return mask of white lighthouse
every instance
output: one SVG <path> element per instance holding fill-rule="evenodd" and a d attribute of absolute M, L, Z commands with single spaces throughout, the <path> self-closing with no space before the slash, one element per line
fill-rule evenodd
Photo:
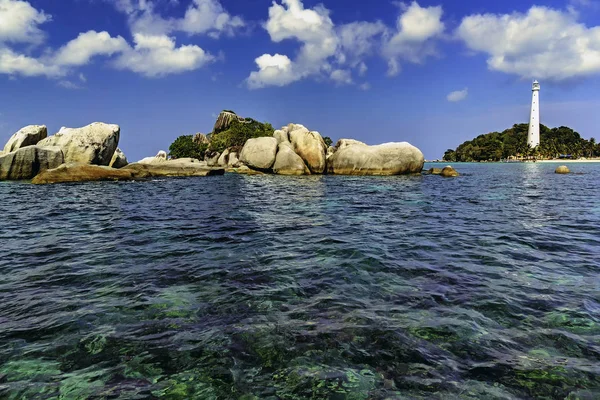
<path fill-rule="evenodd" d="M 539 82 L 535 80 L 532 86 L 532 92 L 533 92 L 529 127 L 528 132 L 528 142 L 529 146 L 533 149 L 539 146 L 540 142 L 540 115 L 539 108 L 540 110 L 539 96 L 540 86 Z"/>

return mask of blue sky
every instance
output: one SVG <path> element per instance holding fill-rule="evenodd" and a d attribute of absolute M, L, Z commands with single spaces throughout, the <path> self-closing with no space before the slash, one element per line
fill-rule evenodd
<path fill-rule="evenodd" d="M 392 141 L 407 141 L 419 147 L 428 159 L 441 158 L 443 152 L 479 134 L 501 130 L 528 119 L 532 79 L 541 80 L 541 122 L 549 126 L 569 125 L 585 136 L 600 138 L 600 26 L 600 5 L 592 0 L 490 2 L 481 0 L 400 2 L 344 0 L 303 1 L 295 0 L 0 0 L 0 141 L 5 142 L 17 129 L 30 124 L 46 124 L 52 134 L 62 126 L 79 127 L 98 120 L 121 125 L 121 146 L 131 162 L 166 149 L 178 135 L 210 131 L 219 110 L 226 109 L 280 126 L 294 121 L 335 139 L 351 137 L 373 144 Z"/>

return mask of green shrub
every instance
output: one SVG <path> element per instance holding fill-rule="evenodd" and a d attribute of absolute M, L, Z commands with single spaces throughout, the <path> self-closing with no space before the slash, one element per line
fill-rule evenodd
<path fill-rule="evenodd" d="M 213 133 L 211 136 L 211 142 L 209 148 L 210 151 L 221 152 L 230 147 L 242 147 L 248 139 L 253 138 L 269 136 L 273 136 L 274 130 L 270 123 L 261 123 L 252 119 L 248 118 L 243 122 L 233 120 L 228 130 L 217 133 Z"/>
<path fill-rule="evenodd" d="M 193 141 L 193 135 L 186 135 L 178 137 L 170 146 L 169 149 L 169 154 L 173 159 L 182 158 L 195 158 L 201 160 L 203 159 L 208 146 L 207 144 L 199 144 Z"/>
<path fill-rule="evenodd" d="M 327 136 L 323 137 L 323 139 L 327 147 L 331 146 L 333 142 L 331 138 Z"/>

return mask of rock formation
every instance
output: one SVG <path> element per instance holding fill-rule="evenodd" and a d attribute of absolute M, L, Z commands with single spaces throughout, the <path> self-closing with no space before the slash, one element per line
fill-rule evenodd
<path fill-rule="evenodd" d="M 430 168 L 429 170 L 425 172 L 425 174 L 436 175 L 440 175 L 442 171 L 442 168 Z"/>
<path fill-rule="evenodd" d="M 310 172 L 303 160 L 299 155 L 294 152 L 290 143 L 288 142 L 282 142 L 278 144 L 278 149 L 274 164 L 272 168 L 274 173 L 282 175 L 308 175 Z"/>
<path fill-rule="evenodd" d="M 294 150 L 304 161 L 311 172 L 311 173 L 320 174 L 324 173 L 326 168 L 326 151 L 327 147 L 320 134 L 317 132 L 308 131 L 308 129 L 302 125 L 291 124 L 287 126 L 290 142 L 292 143 Z"/>
<path fill-rule="evenodd" d="M 232 111 L 224 110 L 218 115 L 217 119 L 213 128 L 213 134 L 215 134 L 227 130 L 231 125 L 234 120 L 241 122 L 246 122 L 245 118 L 239 116 Z"/>
<path fill-rule="evenodd" d="M 162 150 L 158 152 L 156 156 L 143 158 L 143 159 L 137 162 L 140 164 L 155 164 L 165 162 L 167 161 L 167 153 Z"/>
<path fill-rule="evenodd" d="M 30 125 L 21 129 L 17 132 L 11 136 L 4 148 L 4 153 L 9 153 L 17 150 L 24 147 L 28 146 L 35 145 L 39 142 L 47 137 L 47 127 L 44 125 Z"/>
<path fill-rule="evenodd" d="M 275 162 L 275 159 L 278 147 L 277 139 L 273 137 L 261 137 L 247 140 L 241 152 L 240 160 L 251 168 L 262 170 L 269 170 Z"/>
<path fill-rule="evenodd" d="M 461 175 L 451 166 L 446 166 L 441 170 L 439 175 L 440 175 L 443 177 L 457 177 Z"/>
<path fill-rule="evenodd" d="M 128 161 L 125 155 L 120 148 L 117 148 L 109 164 L 110 167 L 115 168 L 120 168 L 124 167 L 128 165 Z"/>
<path fill-rule="evenodd" d="M 202 133 L 198 133 L 193 136 L 192 141 L 198 144 L 210 144 L 210 141 L 206 135 Z"/>
<path fill-rule="evenodd" d="M 224 174 L 224 169 L 209 169 L 199 163 L 191 163 L 173 162 L 169 161 L 158 164 L 146 164 L 134 163 L 120 169 L 115 169 L 110 167 L 76 163 L 63 164 L 56 168 L 44 171 L 37 175 L 31 182 L 35 184 L 43 184 L 76 182 L 103 181 L 117 181 L 143 179 L 155 177 L 186 177 L 220 175 Z"/>
<path fill-rule="evenodd" d="M 97 122 L 81 128 L 69 128 L 63 129 L 58 133 L 40 141 L 37 145 L 41 147 L 57 146 L 62 149 L 66 163 L 81 163 L 97 165 L 108 166 L 118 145 L 120 134 L 120 129 L 118 125 Z"/>
<path fill-rule="evenodd" d="M 557 167 L 555 171 L 556 174 L 569 174 L 570 172 L 569 168 L 567 166 L 563 165 L 558 167 Z"/>
<path fill-rule="evenodd" d="M 374 146 L 370 146 L 363 144 L 355 144 L 344 147 L 334 153 L 329 159 L 327 165 L 327 171 L 331 174 L 354 175 L 395 175 L 421 172 L 424 164 L 424 156 L 420 150 L 406 142 L 388 143 Z"/>
<path fill-rule="evenodd" d="M 35 145 L 21 148 L 17 150 L 0 156 L 0 180 L 26 180 L 31 179 L 36 176 L 39 172 L 49 169 L 56 168 L 64 162 L 63 154 L 60 148 L 56 147 L 47 147 L 43 148 Z"/>
<path fill-rule="evenodd" d="M 240 163 L 238 156 L 238 152 L 237 152 L 235 147 L 233 148 L 229 148 L 224 151 L 220 156 L 218 160 L 218 165 L 222 167 L 228 167 L 232 168 L 239 167 Z"/>

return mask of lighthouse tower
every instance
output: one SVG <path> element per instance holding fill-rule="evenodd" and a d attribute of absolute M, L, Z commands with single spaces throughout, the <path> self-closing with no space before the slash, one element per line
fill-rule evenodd
<path fill-rule="evenodd" d="M 540 86 L 539 82 L 535 80 L 532 86 L 532 91 L 533 93 L 529 127 L 528 132 L 528 144 L 532 149 L 538 147 L 540 143 L 540 115 L 539 108 L 540 110 L 539 96 Z"/>

